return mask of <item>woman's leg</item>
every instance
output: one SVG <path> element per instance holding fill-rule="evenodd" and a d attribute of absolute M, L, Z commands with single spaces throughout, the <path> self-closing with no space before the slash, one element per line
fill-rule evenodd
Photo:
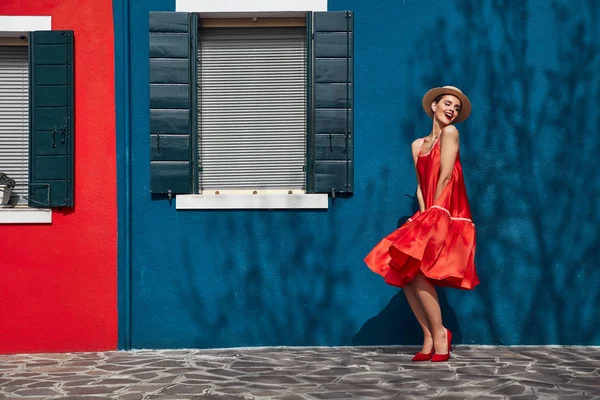
<path fill-rule="evenodd" d="M 421 353 L 427 354 L 431 352 L 433 348 L 433 340 L 431 332 L 427 318 L 419 299 L 417 296 L 415 288 L 413 286 L 413 282 L 409 282 L 411 283 L 406 284 L 403 290 L 410 306 L 417 320 L 423 331 L 424 339 L 423 345 L 421 351 Z"/>
<path fill-rule="evenodd" d="M 441 311 L 436 291 L 433 286 L 420 271 L 411 284 L 415 291 L 416 296 L 419 300 L 427 320 L 430 331 L 433 338 L 435 353 L 438 354 L 448 354 L 448 347 L 446 335 L 446 330 L 443 325 Z"/>

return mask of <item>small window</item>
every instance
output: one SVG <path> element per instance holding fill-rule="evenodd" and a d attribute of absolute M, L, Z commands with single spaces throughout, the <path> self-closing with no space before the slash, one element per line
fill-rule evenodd
<path fill-rule="evenodd" d="M 17 38 L 0 39 L 0 171 L 16 181 L 16 187 L 12 189 L 8 207 L 26 207 L 28 202 L 29 166 L 29 80 L 28 49 L 26 40 Z"/>

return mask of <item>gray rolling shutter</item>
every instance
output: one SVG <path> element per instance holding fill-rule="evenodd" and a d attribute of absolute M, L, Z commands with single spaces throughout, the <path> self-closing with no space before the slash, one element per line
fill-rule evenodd
<path fill-rule="evenodd" d="M 29 205 L 35 207 L 74 207 L 74 70 L 73 31 L 36 31 L 29 34 L 30 98 L 29 106 L 30 116 Z"/>
<path fill-rule="evenodd" d="M 193 193 L 193 168 L 192 139 L 195 135 L 195 117 L 196 113 L 195 98 L 196 89 L 194 84 L 195 78 L 191 73 L 195 68 L 195 52 L 197 25 L 197 16 L 193 14 L 172 12 L 149 12 L 150 119 L 150 189 L 152 193 Z"/>
<path fill-rule="evenodd" d="M 312 58 L 310 74 L 311 80 L 310 92 L 309 145 L 309 164 L 308 179 L 310 192 L 323 193 L 352 193 L 354 189 L 354 169 L 353 156 L 354 152 L 353 109 L 353 17 L 350 11 L 344 12 L 317 12 L 310 14 L 308 20 L 312 23 L 313 41 L 310 48 Z"/>
<path fill-rule="evenodd" d="M 284 28 L 208 28 L 201 31 L 198 72 L 200 89 L 198 95 L 200 111 L 198 116 L 199 136 L 198 150 L 201 166 L 199 185 L 201 189 L 305 189 L 306 139 L 306 32 L 304 28 L 288 27 Z"/>
<path fill-rule="evenodd" d="M 17 186 L 12 190 L 9 205 L 27 205 L 29 164 L 29 97 L 28 46 L 0 46 L 0 171 L 5 173 L 16 181 Z"/>

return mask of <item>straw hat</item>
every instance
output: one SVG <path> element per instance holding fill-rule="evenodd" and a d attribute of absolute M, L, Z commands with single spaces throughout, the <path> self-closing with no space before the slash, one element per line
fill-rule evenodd
<path fill-rule="evenodd" d="M 471 112 L 471 103 L 465 94 L 459 89 L 453 86 L 444 86 L 431 89 L 424 95 L 422 103 L 425 112 L 433 119 L 433 112 L 431 108 L 431 105 L 436 98 L 441 95 L 453 95 L 460 99 L 461 103 L 461 109 L 453 123 L 459 123 L 465 121 L 469 116 Z"/>

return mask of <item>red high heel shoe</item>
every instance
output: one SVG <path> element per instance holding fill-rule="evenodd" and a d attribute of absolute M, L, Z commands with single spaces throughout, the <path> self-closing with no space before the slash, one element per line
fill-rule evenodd
<path fill-rule="evenodd" d="M 434 352 L 433 349 L 430 353 L 426 353 L 418 352 L 412 359 L 413 362 L 425 361 L 429 361 L 432 357 Z"/>
<path fill-rule="evenodd" d="M 452 339 L 452 335 L 451 331 L 447 329 L 447 335 L 448 353 L 444 354 L 434 354 L 431 358 L 430 362 L 443 362 L 448 361 L 450 357 L 450 353 L 452 349 L 451 343 Z"/>

